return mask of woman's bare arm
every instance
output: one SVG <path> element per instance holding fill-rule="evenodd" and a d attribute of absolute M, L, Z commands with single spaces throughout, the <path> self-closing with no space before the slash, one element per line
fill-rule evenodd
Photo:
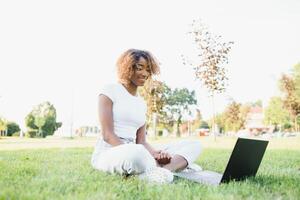
<path fill-rule="evenodd" d="M 150 144 L 146 142 L 146 129 L 144 124 L 143 126 L 139 128 L 137 132 L 136 143 L 144 145 L 144 146 L 156 160 L 160 165 L 164 165 L 169 163 L 171 159 L 171 155 L 166 152 L 159 150 L 155 150 Z"/>
<path fill-rule="evenodd" d="M 154 158 L 155 156 L 155 155 L 159 152 L 153 148 L 150 144 L 146 142 L 146 129 L 144 124 L 143 126 L 138 129 L 136 136 L 136 142 L 137 144 L 141 144 L 145 146 L 145 147 L 150 153 Z"/>
<path fill-rule="evenodd" d="M 101 130 L 104 141 L 112 145 L 112 146 L 116 146 L 122 144 L 124 144 L 114 132 L 113 125 L 113 116 L 112 109 L 113 103 L 111 100 L 111 99 L 104 95 L 100 95 L 99 97 L 98 106 L 98 114 L 100 123 L 102 128 Z"/>

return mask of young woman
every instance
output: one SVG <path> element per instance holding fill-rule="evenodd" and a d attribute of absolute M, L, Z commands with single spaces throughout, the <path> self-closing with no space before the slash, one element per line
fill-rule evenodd
<path fill-rule="evenodd" d="M 138 175 L 140 179 L 144 179 L 151 182 L 162 183 L 170 183 L 173 179 L 173 172 L 184 169 L 195 161 L 201 152 L 201 147 L 199 141 L 183 141 L 168 145 L 164 145 L 159 149 L 154 149 L 146 140 L 146 105 L 142 98 L 137 94 L 137 89 L 145 84 L 145 81 L 155 75 L 159 74 L 160 70 L 157 62 L 149 52 L 135 49 L 130 49 L 121 55 L 117 62 L 118 76 L 118 83 L 107 85 L 103 88 L 99 95 L 99 108 L 98 112 L 102 133 L 102 138 L 98 140 L 92 157 L 91 163 L 94 168 L 105 172 L 121 174 L 122 175 Z"/>

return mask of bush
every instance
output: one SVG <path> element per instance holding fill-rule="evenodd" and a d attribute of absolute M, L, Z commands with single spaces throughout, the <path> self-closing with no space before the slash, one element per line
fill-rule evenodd
<path fill-rule="evenodd" d="M 21 130 L 18 124 L 14 122 L 8 122 L 7 125 L 7 136 L 14 136 L 12 135 L 20 131 Z"/>
<path fill-rule="evenodd" d="M 15 133 L 11 135 L 14 137 L 19 137 L 20 136 L 20 132 L 15 132 Z"/>
<path fill-rule="evenodd" d="M 158 132 L 158 136 L 162 136 L 163 134 L 163 130 L 159 130 Z"/>
<path fill-rule="evenodd" d="M 31 137 L 35 137 L 37 136 L 41 137 L 45 137 L 48 135 L 53 135 L 56 130 L 62 126 L 62 123 L 56 121 L 56 110 L 53 105 L 48 102 L 44 102 L 34 107 L 32 111 L 26 116 L 25 121 L 26 127 L 31 131 L 28 131 L 28 135 Z M 41 135 L 37 134 L 37 129 L 39 129 L 42 133 Z M 31 130 L 36 130 L 32 133 Z"/>
<path fill-rule="evenodd" d="M 32 138 L 37 136 L 38 130 L 30 130 L 26 132 L 26 136 Z"/>
<path fill-rule="evenodd" d="M 283 125 L 283 129 L 286 130 L 291 129 L 292 125 L 290 123 L 286 123 Z"/>

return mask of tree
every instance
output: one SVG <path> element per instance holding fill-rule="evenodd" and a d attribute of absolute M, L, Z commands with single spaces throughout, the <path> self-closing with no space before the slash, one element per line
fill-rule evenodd
<path fill-rule="evenodd" d="M 265 122 L 266 124 L 270 124 L 275 126 L 275 130 L 276 130 L 279 128 L 276 126 L 281 125 L 279 126 L 283 127 L 283 125 L 288 123 L 289 121 L 289 114 L 287 110 L 284 107 L 282 99 L 279 97 L 272 97 L 270 100 L 268 107 L 265 110 L 265 114 L 264 112 L 265 118 Z"/>
<path fill-rule="evenodd" d="M 228 63 L 228 54 L 231 49 L 233 42 L 232 41 L 228 42 L 224 42 L 221 40 L 221 36 L 217 35 L 213 35 L 205 24 L 200 21 L 194 20 L 192 24 L 192 31 L 188 33 L 190 33 L 193 37 L 195 43 L 199 51 L 198 54 L 199 59 L 197 64 L 193 64 L 191 63 L 194 67 L 196 78 L 200 79 L 204 85 L 209 91 L 212 95 L 216 92 L 224 92 L 226 88 L 226 80 L 228 79 L 226 74 L 226 70 L 224 66 Z M 185 65 L 185 58 L 184 63 Z"/>
<path fill-rule="evenodd" d="M 44 115 L 43 117 L 44 113 L 41 113 L 42 115 L 37 115 L 35 118 L 34 124 L 38 127 L 38 135 L 39 137 L 43 137 L 43 131 L 42 129 L 46 122 L 46 118 Z"/>
<path fill-rule="evenodd" d="M 176 88 L 173 90 L 168 91 L 165 108 L 167 111 L 172 117 L 176 122 L 176 134 L 179 138 L 181 134 L 179 128 L 179 127 L 182 122 L 182 118 L 184 113 L 186 113 L 190 114 L 190 108 L 189 106 L 198 104 L 197 103 L 197 101 L 195 97 L 195 91 L 191 91 L 191 92 L 186 88 L 180 89 Z"/>
<path fill-rule="evenodd" d="M 192 122 L 192 126 L 191 131 L 193 132 L 200 127 L 202 122 L 203 122 L 202 119 L 201 111 L 200 110 L 196 108 L 196 117 Z"/>
<path fill-rule="evenodd" d="M 239 126 L 239 130 L 241 129 L 245 129 L 246 123 L 248 116 L 249 113 L 251 108 L 251 105 L 247 104 L 242 104 L 240 108 L 239 121 L 238 119 Z M 260 100 L 256 102 L 255 101 L 254 105 L 262 108 L 262 103 L 258 103 L 261 102 Z"/>
<path fill-rule="evenodd" d="M 170 89 L 166 84 L 162 82 L 157 80 L 153 80 L 149 79 L 142 88 L 139 88 L 139 94 L 143 97 L 146 102 L 147 106 L 147 120 L 150 124 L 153 113 L 158 113 L 159 115 L 163 115 L 163 107 L 165 106 L 166 100 L 166 95 Z"/>
<path fill-rule="evenodd" d="M 217 35 L 213 35 L 209 30 L 207 26 L 200 21 L 194 20 L 192 24 L 192 31 L 189 33 L 192 35 L 197 48 L 199 51 L 197 55 L 199 59 L 196 65 L 191 62 L 189 62 L 194 68 L 196 78 L 200 80 L 204 86 L 208 89 L 212 100 L 213 114 L 213 128 L 214 130 L 215 124 L 214 97 L 215 93 L 221 93 L 225 91 L 226 87 L 227 76 L 225 66 L 228 62 L 228 55 L 232 45 L 233 45 L 233 42 L 225 42 L 221 40 L 221 36 Z M 187 59 L 183 57 L 183 64 L 187 64 Z M 216 132 L 213 130 L 214 133 Z"/>
<path fill-rule="evenodd" d="M 28 114 L 25 119 L 25 123 L 28 128 L 32 129 L 34 130 L 39 128 L 35 125 L 34 121 L 35 123 L 35 118 L 32 112 Z"/>
<path fill-rule="evenodd" d="M 237 132 L 239 130 L 240 126 L 239 120 L 241 104 L 234 101 L 230 104 L 229 104 L 225 112 L 226 123 L 225 124 L 225 130 L 228 131 L 233 131 Z"/>
<path fill-rule="evenodd" d="M 250 106 L 246 104 L 244 105 L 241 104 L 234 101 L 228 105 L 222 115 L 218 116 L 217 120 L 217 124 L 220 124 L 220 127 L 222 127 L 226 130 L 224 131 L 232 131 L 236 132 L 241 129 L 244 128 L 245 128 L 245 123 L 247 119 L 247 116 L 249 112 L 250 108 Z"/>
<path fill-rule="evenodd" d="M 221 134 L 222 133 L 225 131 L 226 121 L 225 113 L 223 112 L 224 113 L 220 113 L 215 116 L 215 122 L 217 125 Z"/>
<path fill-rule="evenodd" d="M 5 133 L 7 130 L 7 120 L 5 118 L 1 118 L 0 116 L 0 133 L 1 131 L 0 135 L 1 137 L 2 133 L 3 131 Z"/>
<path fill-rule="evenodd" d="M 54 133 L 62 124 L 61 122 L 56 122 L 56 110 L 53 105 L 48 102 L 44 102 L 34 107 L 32 111 L 26 116 L 25 123 L 27 127 L 32 134 L 31 137 L 35 137 L 36 136 L 41 137 L 45 137 L 48 135 L 53 135 Z"/>
<path fill-rule="evenodd" d="M 204 129 L 209 129 L 209 126 L 207 122 L 206 121 L 202 121 L 199 127 L 199 128 Z"/>
<path fill-rule="evenodd" d="M 18 124 L 14 122 L 8 122 L 7 125 L 7 136 L 13 136 L 13 134 L 20 132 L 21 129 L 20 128 Z"/>
<path fill-rule="evenodd" d="M 280 89 L 284 95 L 283 102 L 284 107 L 288 110 L 291 118 L 294 122 L 294 130 L 296 130 L 297 124 L 297 118 L 300 114 L 300 68 L 299 64 L 295 65 L 293 69 L 293 73 L 289 76 L 285 74 L 282 75 L 280 81 L 279 80 L 280 88 Z"/>
<path fill-rule="evenodd" d="M 152 121 L 153 126 L 153 130 L 156 137 L 156 127 L 158 123 L 163 126 L 169 129 L 169 125 L 171 124 L 170 119 L 167 115 L 163 108 L 166 103 L 167 93 L 168 95 L 171 89 L 163 82 L 156 80 L 148 79 L 144 86 L 141 88 L 139 88 L 139 94 L 143 97 L 147 104 L 147 114 L 146 112 L 147 120 L 147 126 L 149 126 Z"/>
<path fill-rule="evenodd" d="M 294 66 L 292 70 L 292 77 L 294 81 L 295 87 L 295 92 L 297 97 L 300 97 L 300 63 L 298 63 L 295 65 Z"/>

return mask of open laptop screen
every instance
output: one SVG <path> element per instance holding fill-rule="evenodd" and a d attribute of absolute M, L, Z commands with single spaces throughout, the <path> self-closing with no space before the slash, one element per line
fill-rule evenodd
<path fill-rule="evenodd" d="M 235 146 L 228 163 L 224 173 L 221 180 L 221 183 L 225 183 L 230 181 L 231 180 L 242 180 L 250 176 L 255 176 L 263 157 L 265 151 L 268 144 L 268 141 L 262 140 L 258 140 L 243 138 L 238 138 L 238 139 Z"/>

